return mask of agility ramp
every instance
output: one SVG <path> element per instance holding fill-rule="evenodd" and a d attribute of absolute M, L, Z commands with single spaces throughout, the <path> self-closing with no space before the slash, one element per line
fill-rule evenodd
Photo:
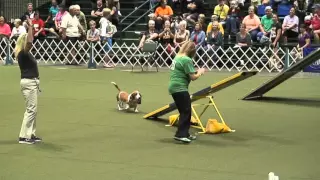
<path fill-rule="evenodd" d="M 211 94 L 219 91 L 226 88 L 239 82 L 255 75 L 259 72 L 255 71 L 251 71 L 253 72 L 240 72 L 234 75 L 216 83 L 195 93 L 191 95 L 191 102 L 193 102 L 197 100 L 202 99 Z M 148 119 L 155 119 L 166 114 L 171 112 L 177 109 L 177 108 L 174 102 L 170 104 L 166 105 L 143 116 L 143 118 Z"/>
<path fill-rule="evenodd" d="M 284 71 L 280 73 L 276 76 L 263 84 L 261 86 L 254 90 L 243 98 L 241 99 L 244 100 L 258 99 L 260 98 L 266 93 L 269 91 L 282 83 L 296 74 L 300 72 L 307 66 L 320 59 L 320 49 L 317 49 L 304 58 L 300 61 L 296 63 Z"/>

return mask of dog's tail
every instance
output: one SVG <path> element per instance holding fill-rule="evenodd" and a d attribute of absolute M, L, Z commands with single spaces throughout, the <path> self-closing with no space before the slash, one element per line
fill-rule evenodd
<path fill-rule="evenodd" d="M 118 85 L 114 82 L 110 82 L 119 90 L 117 91 L 121 91 L 121 90 Z"/>

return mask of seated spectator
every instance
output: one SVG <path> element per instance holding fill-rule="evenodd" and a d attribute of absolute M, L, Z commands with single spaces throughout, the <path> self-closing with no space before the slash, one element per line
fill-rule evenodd
<path fill-rule="evenodd" d="M 11 29 L 9 25 L 5 22 L 5 18 L 2 16 L 0 16 L 0 38 L 6 37 L 4 38 L 9 38 L 11 34 Z"/>
<path fill-rule="evenodd" d="M 212 26 L 214 22 L 218 22 L 218 16 L 216 15 L 212 15 L 211 20 L 212 21 L 208 24 L 206 32 L 207 36 L 208 36 L 208 35 L 212 30 Z M 223 36 L 224 34 L 224 29 L 222 24 L 220 22 L 219 24 L 219 30 L 222 34 Z"/>
<path fill-rule="evenodd" d="M 145 42 L 153 42 L 157 41 L 158 37 L 159 37 L 159 33 L 158 32 L 155 28 L 155 21 L 153 20 L 149 20 L 148 25 L 148 29 L 147 31 L 143 33 L 142 37 L 138 46 L 138 49 L 141 49 L 143 46 Z"/>
<path fill-rule="evenodd" d="M 155 28 L 155 21 L 153 20 L 149 20 L 148 25 L 148 29 L 147 31 L 143 33 L 142 37 L 137 48 L 140 49 L 142 49 L 145 42 L 153 42 L 157 41 L 158 37 L 159 37 L 159 33 L 158 32 Z"/>
<path fill-rule="evenodd" d="M 227 18 L 226 23 L 226 28 L 227 34 L 237 34 L 238 30 L 237 25 L 239 23 L 240 15 L 240 9 L 237 4 L 235 0 L 232 0 L 230 3 L 230 7 Z"/>
<path fill-rule="evenodd" d="M 14 26 L 12 30 L 12 32 L 10 38 L 10 39 L 14 38 L 18 38 L 20 34 L 25 33 L 27 32 L 24 26 L 22 26 L 22 23 L 20 19 L 15 19 L 14 22 Z"/>
<path fill-rule="evenodd" d="M 174 38 L 174 34 L 171 30 L 170 25 L 170 21 L 168 20 L 166 20 L 164 24 L 164 26 L 163 30 L 159 35 L 159 39 L 162 44 L 166 46 L 168 45 L 172 45 L 173 43 Z"/>
<path fill-rule="evenodd" d="M 201 25 L 200 23 L 196 23 L 194 31 L 191 34 L 190 41 L 194 42 L 196 44 L 196 48 L 200 48 L 199 47 L 204 45 L 205 44 L 205 40 L 206 36 L 205 32 L 202 30 Z"/>
<path fill-rule="evenodd" d="M 241 47 L 246 47 L 251 46 L 252 42 L 250 35 L 247 31 L 246 33 L 246 25 L 242 23 L 241 25 L 240 23 L 240 33 L 239 31 L 236 35 L 236 46 Z"/>
<path fill-rule="evenodd" d="M 198 23 L 200 24 L 203 31 L 206 32 L 207 28 L 206 19 L 204 18 L 206 18 L 204 14 L 200 14 L 198 19 Z"/>
<path fill-rule="evenodd" d="M 80 23 L 83 28 L 83 29 L 86 33 L 87 29 L 87 24 L 85 15 L 81 10 L 80 6 L 78 5 L 74 5 L 76 17 L 77 17 Z"/>
<path fill-rule="evenodd" d="M 294 38 L 298 37 L 298 31 L 299 19 L 295 14 L 295 8 L 291 8 L 290 10 L 290 14 L 286 16 L 285 17 L 283 21 L 282 30 L 283 35 L 284 39 L 284 43 L 287 43 L 287 38 Z"/>
<path fill-rule="evenodd" d="M 91 16 L 93 17 L 97 24 L 98 21 L 99 22 L 100 19 L 103 15 L 103 10 L 105 7 L 103 4 L 102 0 L 97 0 L 96 7 L 93 8 L 91 12 Z"/>
<path fill-rule="evenodd" d="M 184 43 L 188 41 L 190 36 L 190 31 L 186 29 L 187 25 L 187 22 L 185 21 L 181 21 L 179 25 L 179 29 L 176 33 L 175 32 L 174 43 L 176 47 L 181 47 Z"/>
<path fill-rule="evenodd" d="M 52 0 L 51 2 L 52 4 L 50 8 L 49 9 L 49 14 L 45 22 L 45 23 L 48 28 L 52 28 L 56 25 L 54 23 L 56 16 L 59 11 L 59 6 L 58 8 L 57 0 Z"/>
<path fill-rule="evenodd" d="M 111 14 L 111 9 L 107 8 L 103 9 L 103 15 L 99 22 L 100 24 L 100 40 L 103 45 L 104 49 L 106 53 L 112 48 L 112 38 L 115 32 L 114 31 L 114 27 L 111 22 L 112 21 L 109 21 Z M 108 56 L 107 55 L 105 56 L 104 67 L 108 68 L 113 67 L 114 67 L 113 64 L 110 63 L 110 60 Z"/>
<path fill-rule="evenodd" d="M 46 35 L 45 31 L 44 30 L 44 21 L 41 19 L 38 11 L 36 11 L 34 15 L 34 19 L 32 21 L 33 26 L 34 40 L 36 41 L 37 39 L 41 39 L 45 37 Z"/>
<path fill-rule="evenodd" d="M 156 8 L 154 15 L 154 19 L 156 23 L 156 29 L 160 30 L 163 25 L 163 22 L 167 20 L 170 20 L 173 14 L 173 12 L 170 6 L 167 5 L 167 0 L 161 0 L 161 4 L 160 6 Z"/>
<path fill-rule="evenodd" d="M 61 26 L 62 20 L 62 18 L 66 15 L 70 13 L 67 10 L 66 12 L 65 5 L 64 7 L 61 3 L 59 6 L 59 11 L 56 15 L 55 22 L 54 20 L 55 24 L 55 28 L 53 28 L 55 29 L 51 28 L 48 30 L 52 33 L 56 33 L 61 34 L 62 32 Z"/>
<path fill-rule="evenodd" d="M 317 4 L 313 6 L 314 10 L 314 14 L 311 21 L 311 27 L 313 31 L 314 39 L 317 44 L 319 44 L 320 42 L 319 38 L 320 34 L 320 5 L 318 4 Z"/>
<path fill-rule="evenodd" d="M 261 23 L 259 27 L 260 28 L 260 32 L 257 35 L 257 40 L 260 41 L 260 40 L 263 36 L 265 37 L 269 37 L 270 33 L 273 23 L 272 14 L 272 10 L 271 6 L 267 6 L 265 9 L 265 14 L 261 19 Z"/>
<path fill-rule="evenodd" d="M 214 13 L 213 14 L 218 16 L 218 21 L 223 24 L 225 24 L 226 19 L 229 11 L 229 6 L 225 4 L 225 0 L 219 0 L 219 4 L 215 6 L 214 11 Z"/>
<path fill-rule="evenodd" d="M 120 11 L 119 10 L 120 5 L 119 0 L 108 0 L 107 3 L 108 1 L 108 6 L 106 6 L 110 9 L 111 9 L 110 19 L 109 19 L 112 23 L 113 25 L 118 26 L 119 22 Z"/>
<path fill-rule="evenodd" d="M 182 17 L 178 16 L 176 16 L 175 18 L 174 16 L 172 23 L 171 24 L 171 28 L 175 31 L 173 32 L 177 32 L 179 29 L 179 25 L 182 20 Z"/>
<path fill-rule="evenodd" d="M 196 22 L 198 19 L 199 14 L 203 14 L 205 13 L 204 8 L 204 0 L 188 0 L 186 1 L 191 2 L 187 5 L 188 11 L 188 13 L 183 14 L 183 16 L 187 21 L 187 22 L 191 24 L 195 24 L 195 20 Z"/>
<path fill-rule="evenodd" d="M 253 41 L 256 41 L 257 39 L 257 35 L 259 31 L 259 27 L 261 23 L 259 18 L 254 12 L 254 7 L 252 6 L 250 6 L 248 11 L 249 15 L 248 15 L 243 19 L 242 23 L 245 24 L 246 28 L 246 31 L 251 34 L 250 35 Z"/>
<path fill-rule="evenodd" d="M 106 7 L 108 7 L 112 10 L 113 10 L 113 7 L 117 8 L 116 9 L 117 14 L 118 16 L 122 16 L 120 10 L 120 4 L 119 0 L 106 0 Z M 113 15 L 113 14 L 111 11 L 111 15 Z"/>
<path fill-rule="evenodd" d="M 98 29 L 96 29 L 96 25 L 95 21 L 91 20 L 89 23 L 90 28 L 87 32 L 86 40 L 90 42 L 98 42 L 100 39 L 100 33 Z"/>
<path fill-rule="evenodd" d="M 207 47 L 210 49 L 216 49 L 220 46 L 223 46 L 223 36 L 221 32 L 219 30 L 219 24 L 216 20 L 214 23 L 213 21 L 212 27 L 212 31 L 210 32 L 209 33 L 207 37 L 207 45 L 208 43 Z"/>
<path fill-rule="evenodd" d="M 23 25 L 27 30 L 28 26 L 27 23 L 27 19 L 32 19 L 30 20 L 34 19 L 34 15 L 35 11 L 33 9 L 33 5 L 32 3 L 28 3 L 27 6 L 27 12 L 25 12 L 23 16 L 20 18 L 23 23 Z"/>

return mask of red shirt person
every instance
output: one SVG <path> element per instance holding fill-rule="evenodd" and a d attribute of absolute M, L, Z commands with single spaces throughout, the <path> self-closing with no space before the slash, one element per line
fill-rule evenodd
<path fill-rule="evenodd" d="M 46 34 L 44 30 L 45 24 L 43 20 L 39 17 L 39 12 L 35 12 L 35 17 L 32 21 L 34 30 L 34 36 L 35 38 L 40 37 L 44 37 Z"/>

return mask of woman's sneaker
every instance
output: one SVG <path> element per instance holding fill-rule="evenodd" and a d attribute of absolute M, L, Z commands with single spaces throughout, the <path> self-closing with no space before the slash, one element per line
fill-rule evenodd
<path fill-rule="evenodd" d="M 176 137 L 175 135 L 174 139 L 178 141 L 184 142 L 185 143 L 189 143 L 193 140 L 196 140 L 196 136 L 192 135 L 188 136 L 190 137 Z"/>
<path fill-rule="evenodd" d="M 34 135 L 32 135 L 31 138 L 32 139 L 36 142 L 41 142 L 43 140 L 41 138 Z"/>
<path fill-rule="evenodd" d="M 21 138 L 20 136 L 19 140 L 19 144 L 34 144 L 35 142 L 35 140 L 33 139 L 25 138 Z"/>

